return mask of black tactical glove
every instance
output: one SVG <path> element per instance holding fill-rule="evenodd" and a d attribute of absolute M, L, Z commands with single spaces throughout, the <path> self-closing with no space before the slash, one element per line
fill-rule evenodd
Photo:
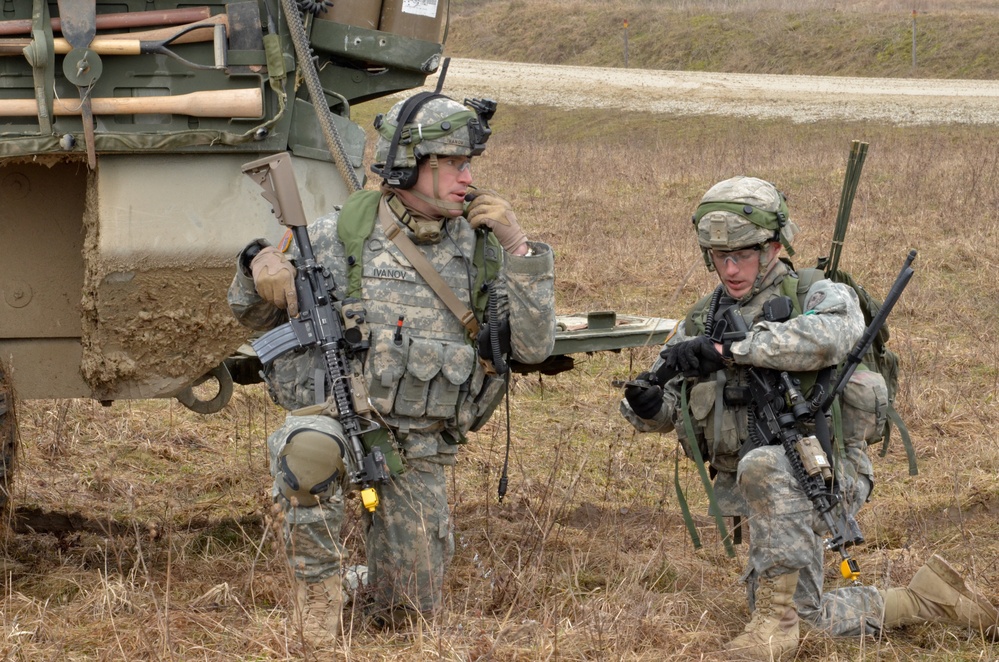
<path fill-rule="evenodd" d="M 679 343 L 663 350 L 661 356 L 665 365 L 669 368 L 688 377 L 705 377 L 725 367 L 724 357 L 715 349 L 713 341 L 707 336 L 702 335 L 690 340 Z"/>
<path fill-rule="evenodd" d="M 651 372 L 644 372 L 639 374 L 634 381 L 625 387 L 624 395 L 633 412 L 643 419 L 653 419 L 661 409 L 663 404 L 663 392 L 660 386 L 651 384 L 649 381 L 653 376 Z"/>

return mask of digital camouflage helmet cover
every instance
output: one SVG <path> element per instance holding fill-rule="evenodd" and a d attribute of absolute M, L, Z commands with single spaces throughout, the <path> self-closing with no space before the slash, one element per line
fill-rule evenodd
<path fill-rule="evenodd" d="M 770 241 L 780 241 L 791 257 L 794 253 L 791 243 L 799 228 L 789 219 L 789 212 L 785 196 L 771 183 L 755 177 L 737 176 L 715 184 L 704 194 L 692 219 L 708 270 L 714 269 L 708 250 L 731 251 L 760 246 Z"/>

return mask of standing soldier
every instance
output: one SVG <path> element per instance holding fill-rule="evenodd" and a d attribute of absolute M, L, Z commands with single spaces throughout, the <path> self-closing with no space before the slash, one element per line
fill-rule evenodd
<path fill-rule="evenodd" d="M 365 387 L 383 437 L 364 440 L 383 449 L 393 476 L 377 488 L 381 502 L 372 513 L 365 512 L 368 577 L 372 613 L 386 625 L 416 614 L 431 614 L 441 607 L 444 570 L 453 552 L 453 531 L 446 491 L 445 468 L 454 464 L 459 445 L 486 421 L 504 392 L 503 361 L 492 349 L 527 364 L 541 363 L 552 352 L 555 334 L 553 252 L 545 243 L 528 241 L 509 202 L 493 191 L 472 188 L 472 158 L 483 152 L 495 103 L 472 99 L 468 107 L 438 93 L 422 93 L 401 102 L 374 121 L 379 134 L 373 171 L 383 179 L 381 190 L 354 192 L 341 209 L 317 220 L 309 229 L 317 261 L 332 271 L 340 297 L 355 298 L 349 317 L 367 330 L 370 348 L 354 358 L 354 389 Z M 295 610 L 306 636 L 315 646 L 333 645 L 341 624 L 343 547 L 339 535 L 354 457 L 345 448 L 334 405 L 321 404 L 329 393 L 315 394 L 318 355 L 308 352 L 276 359 L 264 372 L 273 399 L 292 412 L 268 440 L 275 499 L 285 509 L 285 548 L 297 582 Z M 238 320 L 256 331 L 271 329 L 299 313 L 294 286 L 295 256 L 257 239 L 241 252 L 228 300 Z"/>
<path fill-rule="evenodd" d="M 741 658 L 769 660 L 797 651 L 800 618 L 835 635 L 875 634 L 883 628 L 924 621 L 945 621 L 980 630 L 992 630 L 999 621 L 998 611 L 939 556 L 934 555 L 905 588 L 845 587 L 823 593 L 823 522 L 793 474 L 783 446 L 753 444 L 749 367 L 792 372 L 804 383 L 819 370 L 841 363 L 864 332 L 864 319 L 853 288 L 824 279 L 813 283 L 799 303 L 791 264 L 778 258 L 782 247 L 790 248 L 797 227 L 790 219 L 785 198 L 771 183 L 751 177 L 735 177 L 712 186 L 703 197 L 693 220 L 708 270 L 717 271 L 720 284 L 714 293 L 700 300 L 667 340 L 659 360 L 626 388 L 620 411 L 633 426 L 643 432 L 676 432 L 688 457 L 701 457 L 710 464 L 716 504 L 724 515 L 749 517 L 750 539 L 746 580 L 752 617 L 742 633 L 725 646 Z M 880 438 L 888 405 L 886 384 L 879 373 L 865 370 L 855 372 L 843 396 L 844 457 L 835 465 L 845 512 L 854 516 L 873 489 L 872 466 L 866 452 L 867 444 Z M 723 344 L 710 339 L 712 324 L 734 305 L 749 328 L 745 338 Z M 665 373 L 678 373 L 661 386 L 649 381 L 662 366 Z M 773 310 L 787 311 L 775 319 Z M 773 304 L 784 296 L 784 306 Z"/>

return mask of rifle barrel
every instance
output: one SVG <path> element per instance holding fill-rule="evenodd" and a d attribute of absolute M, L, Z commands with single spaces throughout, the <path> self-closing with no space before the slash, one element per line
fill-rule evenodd
<path fill-rule="evenodd" d="M 917 255 L 917 250 L 911 249 L 883 304 L 866 329 L 860 339 L 849 354 L 847 360 L 836 379 L 835 385 L 826 397 L 822 404 L 822 410 L 827 411 L 838 394 L 845 388 L 846 384 L 872 344 L 914 273 L 911 265 Z"/>

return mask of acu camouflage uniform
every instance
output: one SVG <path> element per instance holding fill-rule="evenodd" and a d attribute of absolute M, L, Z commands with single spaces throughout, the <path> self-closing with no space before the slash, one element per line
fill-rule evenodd
<path fill-rule="evenodd" d="M 884 600 L 875 587 L 845 587 L 823 593 L 823 536 L 826 527 L 793 476 L 782 446 L 764 446 L 748 452 L 740 461 L 739 450 L 749 437 L 747 404 L 728 401 L 725 394 L 718 403 L 718 391 L 733 393 L 748 383 L 743 365 L 795 372 L 810 372 L 841 363 L 866 328 L 857 297 L 851 287 L 823 279 L 812 284 L 806 295 L 803 313 L 784 322 L 764 321 L 761 308 L 766 301 L 783 295 L 781 282 L 792 273 L 786 262 L 779 261 L 760 283 L 738 303 L 750 329 L 747 339 L 731 343 L 732 363 L 722 372 L 725 382 L 718 389 L 719 374 L 687 381 L 688 411 L 696 439 L 685 437 L 680 393 L 685 377 L 680 374 L 663 387 L 663 408 L 650 420 L 642 419 L 633 412 L 626 399 L 621 401 L 621 414 L 641 432 L 676 432 L 687 456 L 693 458 L 691 445 L 697 443 L 701 456 L 715 472 L 713 485 L 717 503 L 724 515 L 748 518 L 750 533 L 748 565 L 745 576 L 752 610 L 758 577 L 772 578 L 800 570 L 794 601 L 800 618 L 835 635 L 875 634 L 880 628 Z M 845 506 L 854 515 L 866 501 L 873 486 L 872 465 L 865 451 L 868 443 L 878 440 L 887 413 L 887 391 L 883 378 L 875 372 L 858 369 L 846 390 L 843 405 L 845 456 L 836 465 Z M 680 322 L 664 348 L 689 340 L 687 324 Z M 691 310 L 705 311 L 706 299 Z M 660 357 L 650 370 L 654 371 L 663 363 Z"/>
<path fill-rule="evenodd" d="M 441 605 L 444 568 L 453 553 L 453 533 L 446 492 L 445 467 L 454 464 L 458 446 L 477 418 L 488 414 L 502 390 L 503 380 L 487 376 L 462 325 L 376 223 L 363 248 L 362 298 L 370 334 L 370 348 L 361 366 L 372 404 L 393 434 L 406 469 L 378 488 L 380 504 L 374 514 L 364 513 L 367 523 L 366 546 L 369 584 L 376 605 L 387 608 L 399 606 L 426 612 Z M 532 256 L 515 256 L 492 246 L 504 263 L 496 282 L 509 314 L 512 358 L 527 364 L 541 363 L 552 351 L 555 332 L 553 254 L 548 244 L 531 242 Z M 299 578 L 313 583 L 340 572 L 344 551 L 339 534 L 345 511 L 341 490 L 312 507 L 291 506 L 274 485 L 274 497 L 285 505 L 288 525 L 286 541 L 290 562 Z M 324 415 L 296 415 L 295 410 L 314 404 L 313 374 L 322 359 L 311 353 L 281 357 L 264 374 L 276 402 L 293 412 L 268 440 L 272 475 L 277 476 L 277 458 L 292 432 L 304 427 L 338 435 L 337 424 Z M 476 233 L 462 216 L 445 222 L 443 241 L 418 247 L 462 302 L 468 300 L 475 273 L 472 259 Z M 264 331 L 285 322 L 287 314 L 258 297 L 251 276 L 239 269 L 229 291 L 229 303 L 241 324 Z M 338 211 L 316 221 L 309 229 L 317 260 L 331 270 L 342 297 L 347 283 L 347 256 L 337 234 Z M 399 316 L 404 316 L 401 345 L 392 341 Z M 394 214 L 388 209 L 386 192 L 379 203 L 379 214 Z M 350 473 L 352 456 L 343 458 Z"/>

